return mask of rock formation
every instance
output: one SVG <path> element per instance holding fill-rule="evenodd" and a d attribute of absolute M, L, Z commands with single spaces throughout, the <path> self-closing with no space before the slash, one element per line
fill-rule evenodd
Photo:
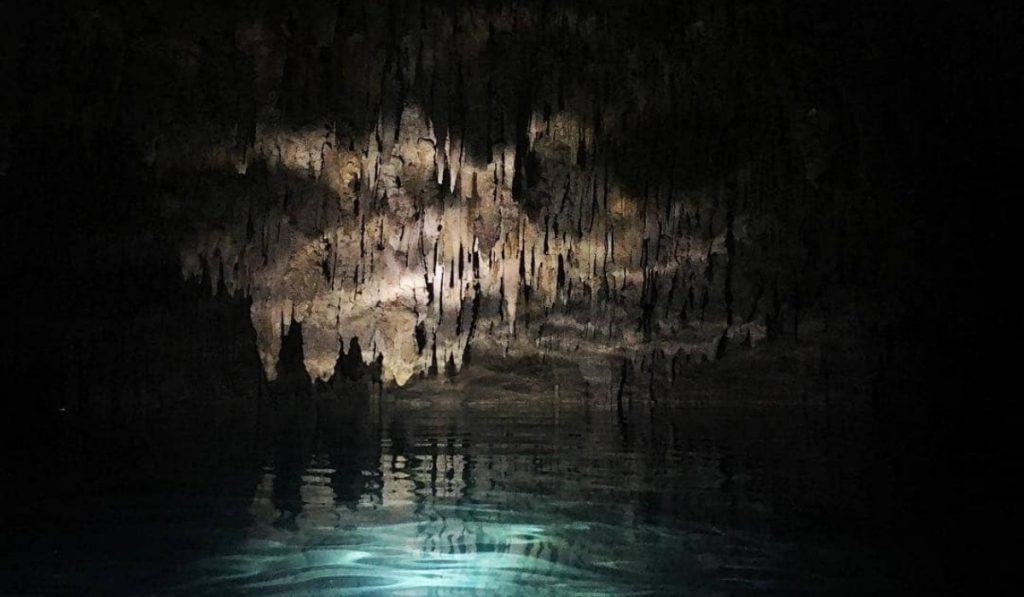
<path fill-rule="evenodd" d="M 301 322 L 305 366 L 312 379 L 329 379 L 344 348 L 356 338 L 367 364 L 383 358 L 383 378 L 402 384 L 415 375 L 456 372 L 474 352 L 500 355 L 552 350 L 632 356 L 658 352 L 672 362 L 714 360 L 733 349 L 779 338 L 795 341 L 851 314 L 878 322 L 890 316 L 876 289 L 893 287 L 892 271 L 869 263 L 904 242 L 869 182 L 875 172 L 873 110 L 854 78 L 833 73 L 839 58 L 807 49 L 855 31 L 820 30 L 810 25 L 839 17 L 778 11 L 771 4 L 676 2 L 626 3 L 312 0 L 289 7 L 270 2 L 247 7 L 202 8 L 174 2 L 158 10 L 102 7 L 61 21 L 65 62 L 68 109 L 50 106 L 54 132 L 71 130 L 75 147 L 114 142 L 123 167 L 135 169 L 159 210 L 160 242 L 179 256 L 183 274 L 252 298 L 251 315 L 266 376 L 274 379 L 282 339 L 293 322 Z M 25 147 L 25 153 L 7 151 L 4 171 L 35 163 L 39 143 L 24 143 L 35 106 L 7 102 L 2 147 Z M 867 240 L 874 229 L 887 230 L 884 249 Z M 846 46 L 842 58 L 859 58 L 860 46 Z"/>

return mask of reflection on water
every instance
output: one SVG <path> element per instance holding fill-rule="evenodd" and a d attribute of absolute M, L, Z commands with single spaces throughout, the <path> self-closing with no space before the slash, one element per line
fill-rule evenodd
<path fill-rule="evenodd" d="M 876 524 L 871 516 L 884 509 L 880 465 L 869 447 L 866 419 L 858 409 L 720 403 L 716 406 L 648 400 L 640 393 L 618 404 L 615 396 L 595 395 L 563 379 L 560 389 L 533 378 L 528 388 L 510 374 L 477 368 L 445 383 L 420 383 L 399 391 L 261 402 L 249 418 L 232 416 L 219 426 L 211 413 L 185 444 L 151 449 L 159 456 L 146 467 L 174 461 L 165 477 L 132 464 L 133 484 L 148 479 L 153 499 L 123 497 L 86 507 L 89 524 L 62 525 L 65 535 L 47 555 L 24 554 L 6 564 L 46 573 L 45 589 L 133 593 L 155 591 L 189 594 L 252 593 L 445 595 L 450 594 L 689 594 L 881 592 L 892 587 L 877 563 L 889 557 L 868 547 L 870 538 L 849 532 Z"/>
<path fill-rule="evenodd" d="M 871 502 L 869 455 L 853 451 L 833 419 L 849 423 L 859 415 L 779 406 L 770 408 L 671 408 L 637 400 L 620 413 L 616 405 L 581 392 L 534 391 L 528 399 L 469 374 L 457 384 L 430 384 L 370 398 L 282 404 L 262 422 L 263 434 L 274 437 L 248 509 L 251 520 L 242 538 L 193 564 L 174 587 L 187 592 L 288 591 L 331 594 L 601 594 L 731 594 L 747 591 L 847 591 L 851 580 L 876 590 L 878 581 L 855 566 L 857 560 L 870 571 L 869 556 L 814 529 L 821 510 L 857 518 Z"/>

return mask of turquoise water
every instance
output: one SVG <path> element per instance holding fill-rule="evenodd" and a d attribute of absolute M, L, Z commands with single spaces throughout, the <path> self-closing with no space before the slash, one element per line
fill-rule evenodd
<path fill-rule="evenodd" d="M 195 564 L 196 580 L 178 585 L 177 589 L 223 591 L 283 590 L 327 594 L 444 594 L 481 592 L 495 594 L 536 593 L 601 595 L 667 593 L 682 585 L 694 590 L 701 585 L 699 560 L 679 568 L 700 537 L 650 526 L 622 527 L 555 516 L 510 511 L 479 505 L 436 505 L 407 517 L 393 513 L 354 514 L 351 520 L 271 539 L 251 538 L 238 545 L 237 553 L 216 555 Z M 390 517 L 411 518 L 408 522 L 383 522 Z"/>
<path fill-rule="evenodd" d="M 41 497 L 16 518 L 30 522 L 8 534 L 1 570 L 11 592 L 87 594 L 512 595 L 648 595 L 855 594 L 897 592 L 898 577 L 878 513 L 885 508 L 884 468 L 872 451 L 864 412 L 803 404 L 654 402 L 635 396 L 621 406 L 607 397 L 540 385 L 522 387 L 467 375 L 461 382 L 339 398 L 213 405 L 199 415 L 188 410 L 140 425 L 151 430 L 132 440 L 62 464 L 79 474 L 43 475 Z"/>

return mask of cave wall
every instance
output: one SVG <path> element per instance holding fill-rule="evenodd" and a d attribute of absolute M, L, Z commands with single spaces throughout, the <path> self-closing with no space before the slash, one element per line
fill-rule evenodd
<path fill-rule="evenodd" d="M 641 352 L 656 349 L 695 360 L 715 359 L 729 343 L 753 346 L 769 335 L 799 337 L 800 309 L 813 310 L 848 248 L 835 238 L 837 192 L 853 165 L 832 166 L 854 116 L 835 112 L 837 89 L 814 90 L 805 79 L 819 74 L 811 58 L 792 74 L 770 63 L 764 27 L 799 28 L 799 23 L 776 22 L 758 7 L 660 7 L 669 24 L 654 22 L 636 10 L 557 4 L 409 4 L 351 3 L 335 12 L 327 5 L 291 10 L 279 26 L 265 18 L 235 25 L 232 65 L 251 86 L 239 91 L 231 129 L 167 137 L 149 158 L 163 179 L 197 171 L 206 173 L 199 197 L 172 197 L 173 214 L 194 225 L 194 234 L 183 241 L 182 259 L 185 275 L 224 275 L 227 289 L 253 295 L 252 314 L 267 375 L 274 378 L 281 339 L 293 319 L 302 323 L 306 367 L 314 378 L 329 378 L 344 342 L 357 337 L 368 362 L 383 354 L 385 378 L 402 383 L 416 374 L 459 369 L 471 346 L 499 354 L 540 349 Z"/>
<path fill-rule="evenodd" d="M 814 342 L 836 321 L 852 318 L 864 335 L 876 337 L 906 314 L 920 232 L 905 176 L 894 184 L 906 144 L 892 140 L 893 120 L 909 104 L 885 59 L 899 47 L 888 37 L 906 23 L 879 2 L 844 8 L 780 2 L 457 2 L 167 3 L 157 7 L 107 1 L 58 10 L 44 3 L 22 19 L 9 19 L 5 45 L 2 135 L 4 181 L 22 197 L 48 196 L 49 206 L 24 210 L 36 223 L 13 230 L 7 257 L 15 270 L 31 258 L 25 250 L 41 233 L 75 238 L 67 265 L 116 260 L 178 260 L 182 273 L 252 298 L 250 312 L 266 376 L 275 378 L 281 342 L 293 320 L 302 324 L 304 362 L 311 377 L 325 379 L 355 337 L 368 364 L 383 354 L 385 378 L 401 383 L 418 374 L 458 370 L 473 351 L 497 354 L 560 350 L 633 355 L 656 351 L 693 361 L 711 360 L 763 341 Z M 80 214 L 54 224 L 53 212 Z"/>

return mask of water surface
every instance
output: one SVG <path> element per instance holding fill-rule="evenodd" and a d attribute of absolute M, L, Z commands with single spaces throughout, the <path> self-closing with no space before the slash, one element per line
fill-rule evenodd
<path fill-rule="evenodd" d="M 694 400 L 636 392 L 596 391 L 549 367 L 546 377 L 478 367 L 453 380 L 418 383 L 404 390 L 343 391 L 335 396 L 217 401 L 135 422 L 133 439 L 111 443 L 74 435 L 82 451 L 52 465 L 65 473 L 39 482 L 45 495 L 21 506 L 22 527 L 10 535 L 3 562 L 5 582 L 17 592 L 225 594 L 279 593 L 341 595 L 565 594 L 593 595 L 863 594 L 896 591 L 899 574 L 884 537 L 886 500 L 885 465 L 872 447 L 870 417 L 860 407 L 724 396 Z"/>

